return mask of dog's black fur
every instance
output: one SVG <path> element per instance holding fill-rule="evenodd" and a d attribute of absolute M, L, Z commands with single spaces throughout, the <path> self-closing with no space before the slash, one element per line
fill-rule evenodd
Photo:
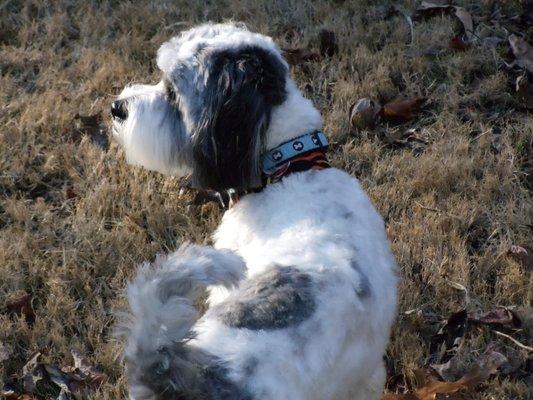
<path fill-rule="evenodd" d="M 265 133 L 269 125 L 272 108 L 282 103 L 286 97 L 285 87 L 287 68 L 277 56 L 262 48 L 251 46 L 235 50 L 231 49 L 205 54 L 208 74 L 205 90 L 203 94 L 205 107 L 198 122 L 196 131 L 193 135 L 193 162 L 194 168 L 193 185 L 198 188 L 214 190 L 219 192 L 229 189 L 243 190 L 261 187 L 260 154 L 263 150 Z"/>

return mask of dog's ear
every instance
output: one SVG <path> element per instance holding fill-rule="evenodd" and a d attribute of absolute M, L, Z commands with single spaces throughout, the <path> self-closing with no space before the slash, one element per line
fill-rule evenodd
<path fill-rule="evenodd" d="M 236 50 L 226 50 L 207 53 L 203 62 L 205 69 L 205 91 L 203 95 L 203 109 L 192 138 L 193 150 L 193 185 L 199 188 L 220 191 L 230 189 L 243 190 L 261 186 L 261 175 L 260 156 L 264 146 L 264 137 L 270 121 L 271 111 L 273 107 L 282 103 L 286 97 L 285 87 L 287 68 L 278 56 L 262 48 L 250 46 Z"/>

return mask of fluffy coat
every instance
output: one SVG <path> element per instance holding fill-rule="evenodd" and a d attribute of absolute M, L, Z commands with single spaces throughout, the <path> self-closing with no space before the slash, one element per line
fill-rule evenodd
<path fill-rule="evenodd" d="M 396 309 L 396 265 L 390 251 L 383 221 L 356 180 L 341 170 L 331 169 L 294 173 L 256 193 L 246 195 L 224 215 L 214 237 L 214 247 L 188 245 L 150 265 L 144 264 L 127 290 L 131 311 L 124 324 L 125 354 L 132 399 L 273 399 L 318 400 L 336 399 L 379 400 L 384 385 L 385 373 L 382 361 Z M 136 85 L 125 88 L 117 101 L 126 102 L 127 118 L 114 118 L 114 130 L 129 162 L 168 174 L 196 176 L 197 185 L 204 189 L 231 190 L 235 184 L 250 189 L 257 188 L 261 154 L 286 141 L 321 128 L 321 117 L 310 101 L 304 98 L 288 74 L 288 67 L 277 45 L 269 38 L 231 24 L 207 25 L 191 29 L 163 45 L 158 54 L 158 65 L 163 72 L 163 80 L 155 86 Z M 207 312 L 200 318 L 192 305 L 205 290 L 209 292 Z M 220 68 L 221 54 L 232 54 L 225 68 Z M 239 106 L 254 113 L 234 112 Z"/>

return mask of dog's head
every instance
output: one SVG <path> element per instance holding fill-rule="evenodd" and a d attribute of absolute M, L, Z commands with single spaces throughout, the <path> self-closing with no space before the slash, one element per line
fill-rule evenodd
<path fill-rule="evenodd" d="M 231 24 L 208 24 L 189 30 L 163 44 L 158 52 L 157 64 L 162 72 L 162 79 L 156 86 L 134 85 L 126 87 L 112 105 L 113 132 L 125 150 L 128 161 L 164 173 L 183 176 L 191 174 L 194 187 L 216 190 L 253 188 L 261 185 L 260 157 L 266 146 L 265 138 L 273 110 L 286 101 L 288 90 L 292 90 L 288 76 L 288 67 L 277 45 L 268 37 L 248 31 L 244 27 Z"/>

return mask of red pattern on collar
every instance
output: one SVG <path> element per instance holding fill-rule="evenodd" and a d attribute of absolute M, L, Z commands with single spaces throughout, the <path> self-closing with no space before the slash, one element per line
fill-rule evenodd
<path fill-rule="evenodd" d="M 279 166 L 272 174 L 263 176 L 263 187 L 268 184 L 272 184 L 280 181 L 285 177 L 296 172 L 301 172 L 309 170 L 323 170 L 331 167 L 327 159 L 325 148 L 316 150 L 312 151 L 291 159 Z M 228 209 L 231 209 L 240 199 L 244 195 L 250 193 L 250 191 L 239 192 L 235 191 L 228 191 L 229 200 L 228 203 Z"/>

